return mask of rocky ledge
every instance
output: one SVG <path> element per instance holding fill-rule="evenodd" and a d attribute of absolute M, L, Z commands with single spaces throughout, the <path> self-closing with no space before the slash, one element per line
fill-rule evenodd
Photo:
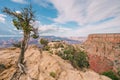
<path fill-rule="evenodd" d="M 43 51 L 41 54 L 41 52 L 38 48 L 34 46 L 30 46 L 26 52 L 25 54 L 25 58 L 26 64 L 25 63 L 26 69 L 26 73 L 27 71 L 26 75 L 22 75 L 20 78 L 20 80 L 112 80 L 108 78 L 93 71 L 88 69 L 85 71 L 81 71 L 74 68 L 72 66 L 69 62 L 62 59 L 58 56 L 54 54 L 51 54 L 47 51 Z M 17 59 L 19 54 L 20 50 L 15 48 L 12 48 L 8 49 L 0 50 L 0 64 L 2 64 L 1 68 L 2 70 L 0 72 L 0 80 L 10 80 L 10 78 L 13 74 L 14 73 L 16 68 L 15 65 Z"/>

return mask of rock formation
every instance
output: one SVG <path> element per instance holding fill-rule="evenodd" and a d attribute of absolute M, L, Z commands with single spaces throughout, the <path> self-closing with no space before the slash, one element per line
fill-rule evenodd
<path fill-rule="evenodd" d="M 112 70 L 116 72 L 117 72 L 117 71 L 120 67 L 120 33 L 116 33 L 118 34 L 92 34 L 88 36 L 88 38 L 84 44 L 85 50 L 88 52 L 90 65 L 91 69 L 95 70 L 97 72 L 101 73 L 105 71 Z"/>
<path fill-rule="evenodd" d="M 41 53 L 40 49 L 35 46 L 30 46 L 26 52 L 25 55 L 25 61 L 26 73 L 27 71 L 26 75 L 22 75 L 20 78 L 20 80 L 112 80 L 104 76 L 100 75 L 95 72 L 91 70 L 89 70 L 89 69 L 84 72 L 76 69 L 72 67 L 72 65 L 68 62 L 62 59 L 58 56 L 54 54 L 50 54 L 48 51 L 44 51 Z M 1 69 L 3 70 L 0 70 L 0 76 L 0 80 L 10 80 L 11 75 L 12 76 L 16 69 L 15 63 L 16 63 L 18 56 L 20 52 L 20 50 L 16 48 L 7 48 L 9 49 L 0 50 L 0 63 L 3 66 L 2 69 L 0 64 L 0 68 Z"/>

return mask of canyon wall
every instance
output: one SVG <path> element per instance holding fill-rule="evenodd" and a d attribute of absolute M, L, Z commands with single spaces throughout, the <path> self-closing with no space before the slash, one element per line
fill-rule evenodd
<path fill-rule="evenodd" d="M 116 43 L 120 43 L 120 33 L 116 33 L 112 34 L 113 33 L 109 34 L 90 34 L 88 37 L 87 42 L 95 41 L 99 41 L 104 42 L 104 41 L 107 42 Z"/>
<path fill-rule="evenodd" d="M 90 34 L 84 44 L 85 49 L 89 56 L 90 67 L 97 72 L 101 73 L 105 71 L 112 70 L 116 72 L 118 71 L 119 68 L 120 70 L 120 33 L 115 33 L 113 34 Z"/>

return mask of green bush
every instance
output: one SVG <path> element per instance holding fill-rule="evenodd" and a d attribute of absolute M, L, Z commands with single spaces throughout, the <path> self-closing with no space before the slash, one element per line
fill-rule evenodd
<path fill-rule="evenodd" d="M 58 55 L 62 58 L 66 60 L 69 60 L 73 66 L 73 67 L 78 68 L 88 68 L 89 66 L 88 58 L 86 53 L 81 51 L 76 51 L 73 46 L 69 46 L 67 47 L 62 51 L 64 52 L 59 52 Z"/>
<path fill-rule="evenodd" d="M 54 72 L 50 72 L 50 77 L 51 75 L 54 79 L 56 77 L 56 73 Z"/>
<path fill-rule="evenodd" d="M 73 59 L 73 61 L 71 61 L 73 65 L 73 66 L 77 67 L 78 66 L 80 68 L 88 68 L 89 66 L 88 58 L 86 53 L 81 51 L 76 53 L 75 52 Z"/>
<path fill-rule="evenodd" d="M 40 39 L 40 44 L 41 44 L 45 46 L 48 44 L 48 40 L 43 38 Z"/>
<path fill-rule="evenodd" d="M 43 50 L 49 50 L 49 47 L 47 46 L 49 42 L 47 39 L 41 38 L 40 40 L 40 44 L 43 45 Z"/>
<path fill-rule="evenodd" d="M 101 74 L 104 75 L 112 79 L 113 80 L 119 80 L 117 76 L 115 75 L 113 71 L 108 71 Z"/>
<path fill-rule="evenodd" d="M 61 48 L 64 48 L 64 45 L 63 44 L 59 44 L 60 49 Z"/>
<path fill-rule="evenodd" d="M 72 60 L 73 59 L 73 55 L 75 51 L 73 47 L 72 46 L 68 46 L 68 47 L 64 49 L 62 53 L 60 51 L 58 54 L 60 57 L 66 60 Z"/>
<path fill-rule="evenodd" d="M 6 66 L 4 64 L 0 64 L 0 73 L 6 69 Z"/>
<path fill-rule="evenodd" d="M 49 46 L 45 46 L 44 48 L 43 46 L 43 50 L 49 51 Z"/>

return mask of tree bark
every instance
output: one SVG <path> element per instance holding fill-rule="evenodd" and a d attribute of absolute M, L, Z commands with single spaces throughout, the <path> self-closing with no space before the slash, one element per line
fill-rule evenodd
<path fill-rule="evenodd" d="M 30 39 L 30 35 L 25 33 L 24 34 L 23 41 L 21 43 L 21 51 L 18 59 L 17 66 L 18 69 L 16 70 L 14 74 L 11 78 L 10 80 L 19 80 L 19 79 L 22 74 L 26 74 L 24 63 L 24 59 L 25 51 L 26 51 L 28 47 L 28 43 Z"/>
<path fill-rule="evenodd" d="M 18 65 L 19 63 L 23 64 L 24 59 L 25 47 L 25 37 L 21 43 L 21 50 L 18 60 Z"/>
<path fill-rule="evenodd" d="M 28 47 L 28 43 L 30 38 L 30 36 L 24 33 L 24 37 L 22 42 L 21 45 L 21 51 L 18 59 L 18 63 L 19 63 L 23 64 L 24 63 L 24 59 L 25 51 L 26 51 Z"/>
<path fill-rule="evenodd" d="M 22 45 L 20 54 L 18 59 L 18 63 L 22 63 L 23 64 L 24 57 L 25 49 L 24 50 L 25 46 L 25 43 L 24 45 L 22 41 Z"/>

